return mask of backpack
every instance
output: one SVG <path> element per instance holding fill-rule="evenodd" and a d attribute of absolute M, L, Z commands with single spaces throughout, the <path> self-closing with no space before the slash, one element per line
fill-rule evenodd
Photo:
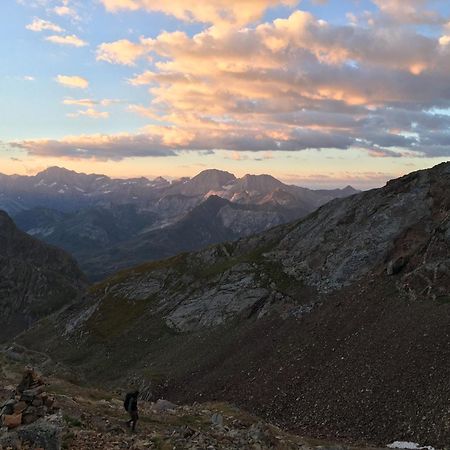
<path fill-rule="evenodd" d="M 127 393 L 124 402 L 124 407 L 126 411 L 129 411 L 130 403 L 131 399 L 132 401 L 133 394 L 131 393 Z"/>

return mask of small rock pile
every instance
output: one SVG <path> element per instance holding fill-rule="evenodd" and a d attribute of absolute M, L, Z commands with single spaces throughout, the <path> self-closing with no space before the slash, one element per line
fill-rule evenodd
<path fill-rule="evenodd" d="M 11 399 L 7 400 L 2 406 L 0 410 L 0 417 L 3 428 L 10 430 L 16 428 L 22 425 L 29 425 L 40 419 L 55 413 L 58 409 L 54 398 L 45 392 L 45 383 L 40 375 L 34 369 L 27 367 L 24 373 L 21 381 L 17 387 Z"/>

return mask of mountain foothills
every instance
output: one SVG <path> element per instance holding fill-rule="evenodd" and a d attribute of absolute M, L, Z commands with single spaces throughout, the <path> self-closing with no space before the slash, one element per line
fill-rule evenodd
<path fill-rule="evenodd" d="M 347 196 L 358 192 L 351 188 L 316 191 L 285 184 L 268 175 L 247 175 L 240 179 L 227 172 L 207 169 L 192 179 L 186 178 L 170 182 L 160 177 L 151 181 L 145 178 L 119 180 L 100 175 L 86 175 L 60 168 L 52 167 L 34 176 L 12 176 L 0 175 L 0 206 L 10 214 L 21 229 L 46 242 L 64 248 L 75 257 L 86 274 L 92 279 L 97 280 L 120 269 L 139 263 L 175 255 L 183 251 L 198 250 L 204 246 L 253 234 L 302 217 L 334 198 Z M 181 236 L 182 231 L 193 238 L 186 239 Z M 211 196 L 220 197 L 215 199 L 208 201 Z"/>
<path fill-rule="evenodd" d="M 6 213 L 0 211 L 0 315 L 1 319 L 0 336 L 0 342 L 4 341 L 27 328 L 37 320 L 76 300 L 77 296 L 82 293 L 87 286 L 86 280 L 73 259 L 63 251 L 45 244 L 29 236 L 25 233 L 17 229 L 13 222 Z"/>
<path fill-rule="evenodd" d="M 107 385 L 138 383 L 144 392 L 150 390 L 155 397 L 163 395 L 175 401 L 190 402 L 200 399 L 228 401 L 260 414 L 266 420 L 304 435 L 371 442 L 384 445 L 395 440 L 418 442 L 443 448 L 450 442 L 450 263 L 450 162 L 388 182 L 385 187 L 327 203 L 307 217 L 256 235 L 122 271 L 91 288 L 87 296 L 38 323 L 16 339 L 20 344 L 48 354 L 86 382 L 100 382 Z M 202 208 L 216 210 L 224 200 L 212 197 Z M 186 193 L 198 192 L 194 184 Z"/>

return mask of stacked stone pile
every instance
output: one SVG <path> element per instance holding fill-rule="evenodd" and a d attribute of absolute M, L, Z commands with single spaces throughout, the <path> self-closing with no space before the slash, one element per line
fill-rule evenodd
<path fill-rule="evenodd" d="M 33 368 L 27 368 L 11 399 L 7 400 L 2 406 L 0 410 L 0 417 L 2 426 L 8 429 L 13 429 L 23 425 L 29 425 L 40 419 L 55 413 L 58 408 L 53 397 L 45 392 L 45 383 L 40 375 Z"/>

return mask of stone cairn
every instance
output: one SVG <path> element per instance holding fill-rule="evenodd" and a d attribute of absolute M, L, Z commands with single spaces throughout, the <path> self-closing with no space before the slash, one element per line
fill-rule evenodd
<path fill-rule="evenodd" d="M 45 392 L 45 383 L 42 378 L 33 368 L 27 367 L 21 381 L 17 387 L 11 399 L 5 402 L 0 409 L 0 419 L 3 426 L 10 430 L 18 427 L 21 425 L 28 425 L 35 422 L 40 419 L 57 412 L 58 408 L 53 397 L 49 395 Z"/>

